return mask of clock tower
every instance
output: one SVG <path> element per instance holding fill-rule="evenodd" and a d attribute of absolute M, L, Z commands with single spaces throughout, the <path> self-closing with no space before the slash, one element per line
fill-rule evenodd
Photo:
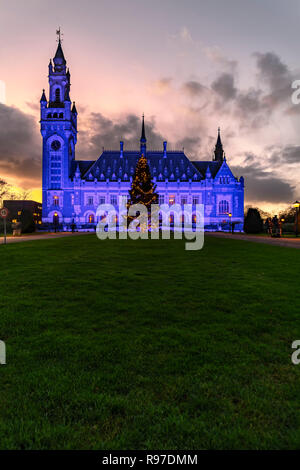
<path fill-rule="evenodd" d="M 43 90 L 40 102 L 41 119 L 40 120 L 43 143 L 42 173 L 43 199 L 43 217 L 52 219 L 56 222 L 59 221 L 65 204 L 69 202 L 65 200 L 65 189 L 67 189 L 70 183 L 70 172 L 72 163 L 75 158 L 75 147 L 77 140 L 77 112 L 75 103 L 71 104 L 70 95 L 70 73 L 66 66 L 66 62 L 62 48 L 60 28 L 57 32 L 58 38 L 58 45 L 53 61 L 50 59 L 48 69 L 49 91 L 49 100 L 47 100 L 45 90 Z"/>

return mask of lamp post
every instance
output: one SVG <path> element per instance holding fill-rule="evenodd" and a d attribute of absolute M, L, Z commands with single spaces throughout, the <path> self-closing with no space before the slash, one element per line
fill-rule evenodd
<path fill-rule="evenodd" d="M 296 210 L 296 228 L 295 232 L 297 238 L 298 235 L 298 220 L 299 210 L 300 204 L 298 200 L 296 200 L 293 205 Z"/>
<path fill-rule="evenodd" d="M 230 223 L 231 232 L 233 233 L 232 217 L 232 213 L 229 212 L 228 214 Z"/>
<path fill-rule="evenodd" d="M 282 236 L 283 235 L 283 231 L 282 226 L 285 221 L 284 217 L 283 219 L 282 217 L 280 220 L 280 235 Z"/>

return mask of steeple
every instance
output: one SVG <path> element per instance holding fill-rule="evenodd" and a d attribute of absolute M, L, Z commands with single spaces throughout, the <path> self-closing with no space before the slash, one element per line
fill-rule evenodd
<path fill-rule="evenodd" d="M 146 144 L 147 140 L 145 134 L 144 113 L 142 117 L 142 129 L 140 143 L 141 153 L 144 154 L 146 153 Z"/>
<path fill-rule="evenodd" d="M 65 64 L 66 62 L 62 48 L 61 43 L 61 39 L 59 38 L 58 46 L 56 52 L 54 59 L 61 59 Z"/>
<path fill-rule="evenodd" d="M 220 132 L 220 126 L 218 129 L 218 135 L 214 152 L 214 161 L 220 161 L 222 162 L 224 158 L 224 153 L 223 146 L 221 141 Z"/>
<path fill-rule="evenodd" d="M 55 31 L 58 36 L 58 44 L 56 52 L 54 59 L 53 58 L 55 72 L 59 72 L 64 71 L 65 73 L 66 62 L 62 48 L 61 41 L 61 32 L 59 27 L 59 30 Z"/>

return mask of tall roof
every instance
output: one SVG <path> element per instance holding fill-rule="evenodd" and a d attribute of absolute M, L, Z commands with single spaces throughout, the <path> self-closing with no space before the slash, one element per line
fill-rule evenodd
<path fill-rule="evenodd" d="M 88 181 L 107 181 L 116 181 L 119 179 L 122 181 L 129 181 L 135 170 L 137 162 L 141 155 L 140 151 L 124 151 L 121 159 L 120 156 L 120 151 L 104 151 L 97 161 L 93 162 L 88 165 L 80 163 L 81 177 Z M 145 155 L 148 161 L 152 177 L 157 179 L 157 181 L 178 181 L 187 181 L 191 179 L 193 181 L 201 181 L 204 177 L 182 151 L 171 151 L 167 152 L 167 158 L 163 158 L 163 151 L 147 151 Z M 78 162 L 74 160 L 71 172 L 71 177 L 74 176 Z"/>
<path fill-rule="evenodd" d="M 59 39 L 58 45 L 54 59 L 55 61 L 55 59 L 59 59 L 63 61 L 63 63 L 67 63 L 66 62 L 62 48 L 61 44 L 61 40 Z"/>
<path fill-rule="evenodd" d="M 147 140 L 145 134 L 145 128 L 144 119 L 144 115 L 143 113 L 142 120 L 142 129 L 140 142 L 143 143 L 145 143 Z"/>
<path fill-rule="evenodd" d="M 221 161 L 222 163 L 224 156 L 224 152 L 222 143 L 220 133 L 220 126 L 218 129 L 218 135 L 215 148 L 214 155 L 215 155 L 214 160 L 217 161 Z"/>

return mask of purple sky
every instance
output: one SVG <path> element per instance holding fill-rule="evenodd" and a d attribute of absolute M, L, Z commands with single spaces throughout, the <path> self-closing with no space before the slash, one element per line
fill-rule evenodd
<path fill-rule="evenodd" d="M 165 138 L 171 148 L 184 148 L 190 159 L 210 159 L 219 125 L 228 161 L 238 177 L 244 175 L 246 182 L 246 202 L 275 211 L 300 197 L 299 175 L 300 147 L 299 129 L 300 105 L 292 105 L 291 98 L 293 81 L 300 78 L 298 43 L 299 39 L 300 5 L 298 1 L 256 0 L 183 0 L 103 0 L 74 1 L 66 0 L 0 0 L 0 78 L 6 85 L 6 100 L 0 91 L 0 124 L 0 176 L 19 187 L 34 189 L 33 195 L 37 198 L 40 185 L 41 157 L 41 140 L 38 127 L 39 112 L 38 108 L 42 87 L 48 91 L 47 66 L 56 49 L 56 28 L 60 25 L 64 34 L 63 48 L 71 73 L 71 97 L 76 103 L 79 114 L 79 132 L 76 158 L 96 159 L 104 148 L 118 148 L 120 139 L 124 139 L 127 147 L 136 147 L 140 132 L 140 115 L 145 112 L 149 147 L 160 148 Z"/>

